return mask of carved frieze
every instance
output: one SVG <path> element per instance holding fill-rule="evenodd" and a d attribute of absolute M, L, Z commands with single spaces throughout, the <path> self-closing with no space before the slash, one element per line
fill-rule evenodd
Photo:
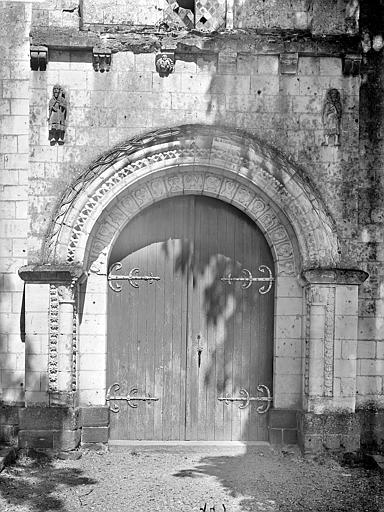
<path fill-rule="evenodd" d="M 308 398 L 309 392 L 309 371 L 310 349 L 310 312 L 312 300 L 312 291 L 310 287 L 305 288 L 305 300 L 306 298 L 305 307 L 305 331 L 304 364 L 304 393 Z"/>
<path fill-rule="evenodd" d="M 75 303 L 73 313 L 73 321 L 72 344 L 72 369 L 71 388 L 73 392 L 77 390 L 77 363 L 78 341 L 78 305 L 79 304 Z"/>
<path fill-rule="evenodd" d="M 58 390 L 58 384 L 57 380 L 58 376 L 58 347 L 59 325 L 59 297 L 57 285 L 50 285 L 49 318 L 49 340 L 48 363 L 48 389 L 50 392 L 54 392 Z"/>
<path fill-rule="evenodd" d="M 214 191 L 216 196 L 231 200 L 236 204 L 239 198 L 244 200 L 243 204 L 245 211 L 248 211 L 251 217 L 255 218 L 247 207 L 247 204 L 259 205 L 258 209 L 264 214 L 256 220 L 267 237 L 275 251 L 279 275 L 290 276 L 295 275 L 294 251 L 291 243 L 288 238 L 288 234 L 277 215 L 259 199 L 253 200 L 252 193 L 245 187 L 241 186 L 233 180 L 222 179 L 219 175 L 199 173 L 182 172 L 176 175 L 160 177 L 147 182 L 147 188 L 142 187 L 150 202 L 148 191 L 149 190 L 153 199 L 155 196 L 152 192 L 155 183 L 156 192 L 156 200 L 172 196 L 175 192 L 180 195 L 192 191 L 200 193 L 206 190 L 210 192 Z M 128 193 L 116 202 L 115 208 L 110 208 L 100 220 L 100 228 L 95 235 L 90 252 L 91 272 L 102 273 L 106 270 L 103 267 L 110 246 L 116 235 L 132 216 L 131 212 L 123 206 L 128 201 L 134 201 L 136 205 L 136 211 L 146 207 L 147 203 L 139 204 L 137 196 L 137 189 Z M 223 190 L 228 192 L 228 197 L 223 194 Z"/>
<path fill-rule="evenodd" d="M 204 188 L 207 192 L 211 192 L 216 194 L 219 193 L 222 181 L 219 177 L 212 175 L 207 175 L 205 181 Z"/>
<path fill-rule="evenodd" d="M 327 287 L 323 286 L 311 285 L 306 288 L 306 307 L 305 342 L 305 370 L 304 374 L 305 390 L 307 396 L 309 393 L 309 382 L 311 378 L 310 372 L 311 343 L 322 343 L 322 364 L 323 368 L 322 373 L 323 377 L 322 396 L 327 397 L 333 397 L 334 391 L 334 354 L 335 332 L 335 306 L 336 288 L 333 286 Z M 318 321 L 322 317 L 322 339 L 318 339 L 312 340 L 310 336 L 311 326 L 311 321 Z M 313 307 L 321 307 L 324 314 L 320 317 L 317 310 L 313 318 L 311 312 Z"/>
<path fill-rule="evenodd" d="M 170 192 L 178 192 L 183 190 L 183 183 L 182 176 L 178 175 L 172 175 L 174 176 L 169 176 L 166 181 L 167 183 L 167 187 Z"/>
<path fill-rule="evenodd" d="M 53 393 L 60 391 L 75 391 L 77 387 L 77 309 L 76 307 L 74 279 L 71 284 L 50 284 L 49 311 L 49 337 L 48 360 L 48 392 Z M 59 343 L 62 326 L 60 328 L 60 307 L 70 303 L 73 314 L 70 330 L 72 339 L 71 350 L 68 356 L 71 360 L 71 389 L 64 390 L 58 388 L 59 354 Z"/>
<path fill-rule="evenodd" d="M 194 191 L 201 191 L 203 188 L 204 179 L 204 175 L 200 173 L 187 173 L 183 175 L 184 181 L 184 188 L 185 190 Z"/>
<path fill-rule="evenodd" d="M 336 289 L 333 287 L 328 290 L 325 317 L 324 340 L 324 396 L 333 397 L 334 367 L 334 342 L 335 320 L 335 295 Z"/>

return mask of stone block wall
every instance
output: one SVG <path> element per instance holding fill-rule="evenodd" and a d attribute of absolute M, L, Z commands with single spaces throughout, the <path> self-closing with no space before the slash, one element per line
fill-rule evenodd
<path fill-rule="evenodd" d="M 80 20 L 80 0 L 47 0 L 43 1 L 35 2 L 32 9 L 32 27 L 40 26 L 46 28 L 50 27 L 79 29 Z"/>
<path fill-rule="evenodd" d="M 358 3 L 350 0 L 332 1 L 316 0 L 309 2 L 305 0 L 269 0 L 257 1 L 251 0 L 245 1 L 234 1 L 234 26 L 241 28 L 258 28 L 262 29 L 279 27 L 285 29 L 308 30 L 315 34 L 337 34 L 348 33 L 352 34 L 358 32 L 358 20 L 359 14 Z"/>
<path fill-rule="evenodd" d="M 105 29 L 112 26 L 118 30 L 122 27 L 161 27 L 166 30 L 170 27 L 174 29 L 190 29 L 194 27 L 202 31 L 221 30 L 225 28 L 256 29 L 268 29 L 301 30 L 310 31 L 315 34 L 357 34 L 359 13 L 358 2 L 351 0 L 316 0 L 309 2 L 305 0 L 232 0 L 228 1 L 218 0 L 178 1 L 168 0 L 117 0 L 113 2 L 101 0 L 47 0 L 34 7 L 34 25 L 76 28 L 79 24 L 86 29 Z"/>
<path fill-rule="evenodd" d="M 9 444 L 18 444 L 19 448 L 32 448 L 55 451 L 69 451 L 77 448 L 80 444 L 87 445 L 98 443 L 104 443 L 108 442 L 109 418 L 109 409 L 104 406 L 84 408 L 68 407 L 46 407 L 41 406 L 17 407 L 4 406 L 0 407 L 0 441 Z"/>
<path fill-rule="evenodd" d="M 29 133 L 29 81 L 30 75 L 29 52 L 29 30 L 31 19 L 31 3 L 0 2 L 0 45 L 1 49 L 0 76 L 0 311 L 1 315 L 0 328 L 0 399 L 9 402 L 21 402 L 24 398 L 24 350 L 23 327 L 23 283 L 17 274 L 18 268 L 27 262 L 27 245 L 29 225 L 28 211 Z"/>

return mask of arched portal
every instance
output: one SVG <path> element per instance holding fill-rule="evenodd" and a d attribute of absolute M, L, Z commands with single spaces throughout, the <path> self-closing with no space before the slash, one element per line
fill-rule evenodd
<path fill-rule="evenodd" d="M 105 405 L 107 389 L 106 379 L 108 288 L 107 277 L 112 254 L 121 234 L 139 216 L 149 208 L 171 198 L 208 197 L 241 211 L 262 233 L 273 259 L 274 274 L 273 381 L 273 404 L 275 408 L 302 409 L 304 394 L 308 392 L 308 355 L 303 347 L 306 334 L 304 318 L 305 312 L 302 282 L 297 278 L 304 269 L 335 268 L 339 259 L 337 234 L 332 220 L 314 189 L 296 166 L 276 152 L 244 133 L 216 127 L 189 125 L 166 130 L 161 130 L 139 137 L 119 146 L 93 164 L 67 191 L 61 201 L 51 227 L 45 250 L 45 261 L 53 266 L 82 267 L 88 275 L 80 290 L 81 305 L 78 341 L 79 358 L 77 371 L 80 405 Z"/>

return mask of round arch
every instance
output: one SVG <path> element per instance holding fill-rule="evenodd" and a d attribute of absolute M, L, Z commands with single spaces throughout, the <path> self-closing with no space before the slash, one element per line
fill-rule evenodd
<path fill-rule="evenodd" d="M 300 408 L 303 397 L 303 368 L 296 367 L 301 355 L 304 336 L 302 316 L 303 294 L 302 282 L 296 278 L 301 271 L 312 268 L 334 268 L 339 261 L 338 240 L 334 223 L 316 192 L 299 168 L 280 154 L 243 132 L 214 126 L 186 125 L 175 128 L 159 130 L 133 139 L 115 148 L 98 160 L 80 176 L 64 194 L 52 222 L 45 249 L 46 264 L 82 267 L 88 274 L 88 278 L 81 286 L 82 319 L 79 325 L 80 352 L 84 355 L 79 362 L 79 398 L 82 405 L 104 404 L 106 391 L 105 368 L 108 288 L 106 276 L 110 252 L 118 236 L 132 217 L 153 203 L 173 196 L 190 194 L 211 196 L 231 204 L 245 213 L 261 228 L 272 251 L 275 263 L 274 366 L 274 407 Z M 86 362 L 87 347 L 91 344 L 93 353 L 99 354 L 100 364 L 90 370 Z M 294 364 L 295 374 L 284 376 L 280 368 Z M 291 354 L 296 354 L 294 362 Z"/>
<path fill-rule="evenodd" d="M 337 235 L 334 223 L 308 180 L 302 176 L 300 169 L 281 155 L 243 132 L 214 126 L 186 125 L 171 129 L 158 130 L 135 138 L 117 147 L 94 163 L 64 194 L 54 217 L 45 249 L 47 263 L 82 265 L 87 270 L 105 273 L 109 251 L 118 234 L 132 217 L 152 203 L 171 196 L 185 194 L 202 194 L 218 198 L 241 209 L 256 222 L 263 231 L 274 254 L 278 275 L 296 275 L 302 269 L 320 267 L 334 267 L 339 260 Z"/>

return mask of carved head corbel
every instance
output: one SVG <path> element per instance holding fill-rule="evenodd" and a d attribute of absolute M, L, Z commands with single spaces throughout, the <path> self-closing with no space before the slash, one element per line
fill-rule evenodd
<path fill-rule="evenodd" d="M 175 65 L 175 53 L 171 51 L 163 51 L 156 56 L 155 63 L 156 69 L 161 77 L 166 77 L 174 71 Z"/>

